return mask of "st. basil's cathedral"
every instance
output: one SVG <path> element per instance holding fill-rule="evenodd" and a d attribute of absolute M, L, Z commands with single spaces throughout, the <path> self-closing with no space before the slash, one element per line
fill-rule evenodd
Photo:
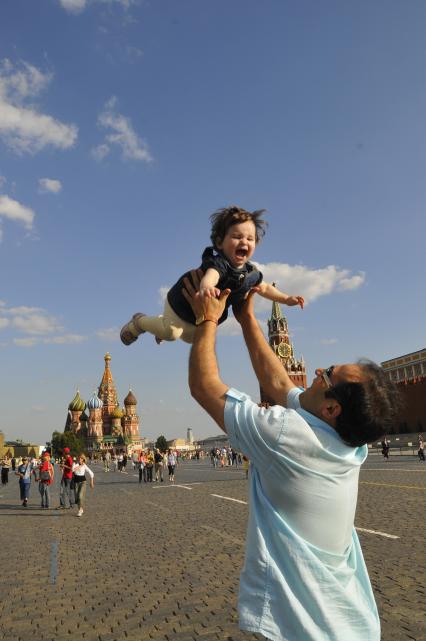
<path fill-rule="evenodd" d="M 124 449 L 129 452 L 141 449 L 143 444 L 139 432 L 139 418 L 136 412 L 137 399 L 130 389 L 124 400 L 124 406 L 121 410 L 117 397 L 117 394 L 110 367 L 111 356 L 108 352 L 104 357 L 105 367 L 101 382 L 97 391 L 95 391 L 87 403 L 82 399 L 78 389 L 74 398 L 69 404 L 65 428 L 65 432 L 71 431 L 84 440 L 88 452 L 110 449 Z"/>

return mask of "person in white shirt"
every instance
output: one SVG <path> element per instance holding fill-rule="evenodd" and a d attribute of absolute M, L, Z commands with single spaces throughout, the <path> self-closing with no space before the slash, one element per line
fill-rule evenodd
<path fill-rule="evenodd" d="M 86 465 L 86 458 L 84 454 L 80 454 L 78 457 L 78 462 L 73 464 L 73 476 L 75 487 L 75 501 L 78 505 L 79 509 L 76 517 L 81 517 L 84 511 L 84 506 L 86 490 L 86 475 L 89 475 L 91 490 L 94 486 L 94 472 Z"/>

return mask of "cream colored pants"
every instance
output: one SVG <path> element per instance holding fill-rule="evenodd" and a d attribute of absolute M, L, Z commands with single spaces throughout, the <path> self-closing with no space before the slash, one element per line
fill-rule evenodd
<path fill-rule="evenodd" d="M 172 341 L 180 339 L 187 343 L 192 343 L 195 329 L 195 326 L 181 319 L 174 311 L 166 299 L 164 306 L 163 314 L 158 316 L 144 316 L 139 318 L 133 322 L 136 327 L 139 331 L 144 331 L 150 333 L 163 340 Z"/>

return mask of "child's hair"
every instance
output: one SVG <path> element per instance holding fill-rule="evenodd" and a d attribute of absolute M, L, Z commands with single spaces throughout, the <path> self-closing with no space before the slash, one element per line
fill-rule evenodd
<path fill-rule="evenodd" d="M 211 230 L 211 243 L 216 247 L 217 242 L 222 242 L 229 228 L 234 225 L 248 221 L 252 221 L 255 226 L 256 236 L 256 244 L 264 235 L 267 222 L 261 218 L 266 210 L 257 210 L 253 212 L 246 211 L 245 209 L 236 206 L 232 206 L 218 210 L 209 217 L 212 225 Z"/>

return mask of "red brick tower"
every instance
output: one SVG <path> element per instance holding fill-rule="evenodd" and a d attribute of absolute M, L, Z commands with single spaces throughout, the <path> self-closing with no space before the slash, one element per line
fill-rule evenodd
<path fill-rule="evenodd" d="M 294 348 L 289 336 L 287 319 L 282 313 L 279 303 L 273 302 L 271 316 L 268 322 L 268 337 L 271 348 L 277 356 L 286 370 L 289 376 L 295 385 L 306 388 L 307 384 L 305 363 L 303 358 L 296 359 L 294 353 Z M 260 388 L 261 403 L 272 403 L 265 393 Z"/>

